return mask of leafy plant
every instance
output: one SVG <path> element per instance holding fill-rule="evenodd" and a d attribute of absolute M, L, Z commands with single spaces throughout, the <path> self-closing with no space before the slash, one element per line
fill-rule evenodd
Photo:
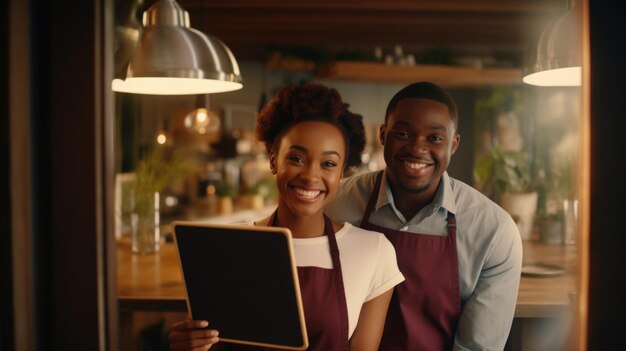
<path fill-rule="evenodd" d="M 564 215 L 562 211 L 552 212 L 548 212 L 545 210 L 538 210 L 536 214 L 536 220 L 541 221 L 562 221 L 564 217 Z"/>
<path fill-rule="evenodd" d="M 263 198 L 275 200 L 277 198 L 278 194 L 275 181 L 275 177 L 271 176 L 264 177 L 254 184 L 248 187 L 245 191 L 246 194 L 251 195 L 258 195 L 263 197 Z"/>
<path fill-rule="evenodd" d="M 504 111 L 515 111 L 522 107 L 522 94 L 519 88 L 515 86 L 502 86 L 491 89 L 489 95 L 476 99 L 474 107 L 474 116 L 489 116 Z"/>
<path fill-rule="evenodd" d="M 548 170 L 545 185 L 548 195 L 555 197 L 557 199 L 571 199 L 575 198 L 575 180 L 576 164 L 575 155 L 569 154 L 564 154 L 560 155 L 557 155 L 552 161 Z"/>
<path fill-rule="evenodd" d="M 524 115 L 523 106 L 523 94 L 519 87 L 515 86 L 497 86 L 481 93 L 475 100 L 473 113 L 474 117 L 474 133 L 476 145 L 483 145 L 485 133 L 489 135 L 489 140 L 493 139 L 493 135 L 497 128 L 497 116 L 504 112 L 512 112 L 516 115 L 520 116 Z"/>
<path fill-rule="evenodd" d="M 140 162 L 136 171 L 135 180 L 132 185 L 132 190 L 134 194 L 136 212 L 142 215 L 150 215 L 154 210 L 154 193 L 162 191 L 174 180 L 184 175 L 191 170 L 191 165 L 185 161 L 180 153 L 175 153 L 168 159 L 161 153 L 156 151 L 152 151 Z"/>
<path fill-rule="evenodd" d="M 525 152 L 504 150 L 497 148 L 493 148 L 491 152 L 478 160 L 475 164 L 473 171 L 476 180 L 480 189 L 485 193 L 491 194 L 494 192 L 499 194 L 505 192 L 524 192 L 530 190 L 531 179 L 529 167 L 529 157 Z"/>
<path fill-rule="evenodd" d="M 235 198 L 237 194 L 236 195 L 236 190 L 235 185 L 230 182 L 224 181 L 219 183 L 218 183 L 216 187 L 216 194 L 221 197 L 226 197 Z"/>

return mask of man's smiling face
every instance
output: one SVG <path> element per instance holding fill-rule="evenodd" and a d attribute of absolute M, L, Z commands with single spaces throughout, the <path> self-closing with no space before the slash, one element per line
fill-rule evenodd
<path fill-rule="evenodd" d="M 461 137 L 457 134 L 455 124 L 446 105 L 434 100 L 422 98 L 406 98 L 398 102 L 394 110 L 389 113 L 386 124 L 381 126 L 379 135 L 381 142 L 384 146 L 384 156 L 387 168 L 387 176 L 393 188 L 409 193 L 417 193 L 433 196 L 439 184 L 440 179 L 448 166 L 452 155 L 456 151 Z"/>

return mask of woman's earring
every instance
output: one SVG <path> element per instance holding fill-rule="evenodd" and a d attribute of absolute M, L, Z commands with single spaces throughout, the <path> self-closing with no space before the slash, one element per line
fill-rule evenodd
<path fill-rule="evenodd" d="M 340 181 L 338 182 L 342 183 L 343 182 L 343 178 L 340 178 Z"/>

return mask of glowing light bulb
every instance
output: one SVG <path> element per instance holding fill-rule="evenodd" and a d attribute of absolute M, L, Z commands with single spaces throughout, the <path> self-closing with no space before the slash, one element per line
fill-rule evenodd
<path fill-rule="evenodd" d="M 164 130 L 160 130 L 156 135 L 156 142 L 160 145 L 168 146 L 172 144 L 173 140 L 170 134 Z"/>
<path fill-rule="evenodd" d="M 219 117 L 216 113 L 205 108 L 199 108 L 194 110 L 185 116 L 184 123 L 185 127 L 190 131 L 194 133 L 201 134 L 213 133 L 218 131 L 220 127 L 220 121 Z"/>
<path fill-rule="evenodd" d="M 159 134 L 157 137 L 157 142 L 162 145 L 166 143 L 167 139 L 167 137 L 163 134 Z"/>

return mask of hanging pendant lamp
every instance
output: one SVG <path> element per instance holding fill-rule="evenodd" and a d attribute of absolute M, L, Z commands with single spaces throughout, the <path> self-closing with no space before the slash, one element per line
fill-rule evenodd
<path fill-rule="evenodd" d="M 219 131 L 221 123 L 218 115 L 209 109 L 210 104 L 209 101 L 209 94 L 204 95 L 198 95 L 197 100 L 197 108 L 187 114 L 184 119 L 184 125 L 189 132 L 202 135 L 216 133 Z"/>
<path fill-rule="evenodd" d="M 535 52 L 531 57 L 530 63 L 524 73 L 523 82 L 533 85 L 542 86 L 580 86 L 582 77 L 580 44 L 581 38 L 580 33 L 581 17 L 573 3 L 565 14 L 548 24 L 544 29 L 541 35 Z"/>
<path fill-rule="evenodd" d="M 203 33 L 190 27 L 189 15 L 175 0 L 160 0 L 143 13 L 143 33 L 140 42 L 129 63 L 125 79 L 113 79 L 112 90 L 119 92 L 161 95 L 205 94 L 238 90 L 243 87 L 241 74 L 235 57 L 226 45 L 216 37 Z"/>

